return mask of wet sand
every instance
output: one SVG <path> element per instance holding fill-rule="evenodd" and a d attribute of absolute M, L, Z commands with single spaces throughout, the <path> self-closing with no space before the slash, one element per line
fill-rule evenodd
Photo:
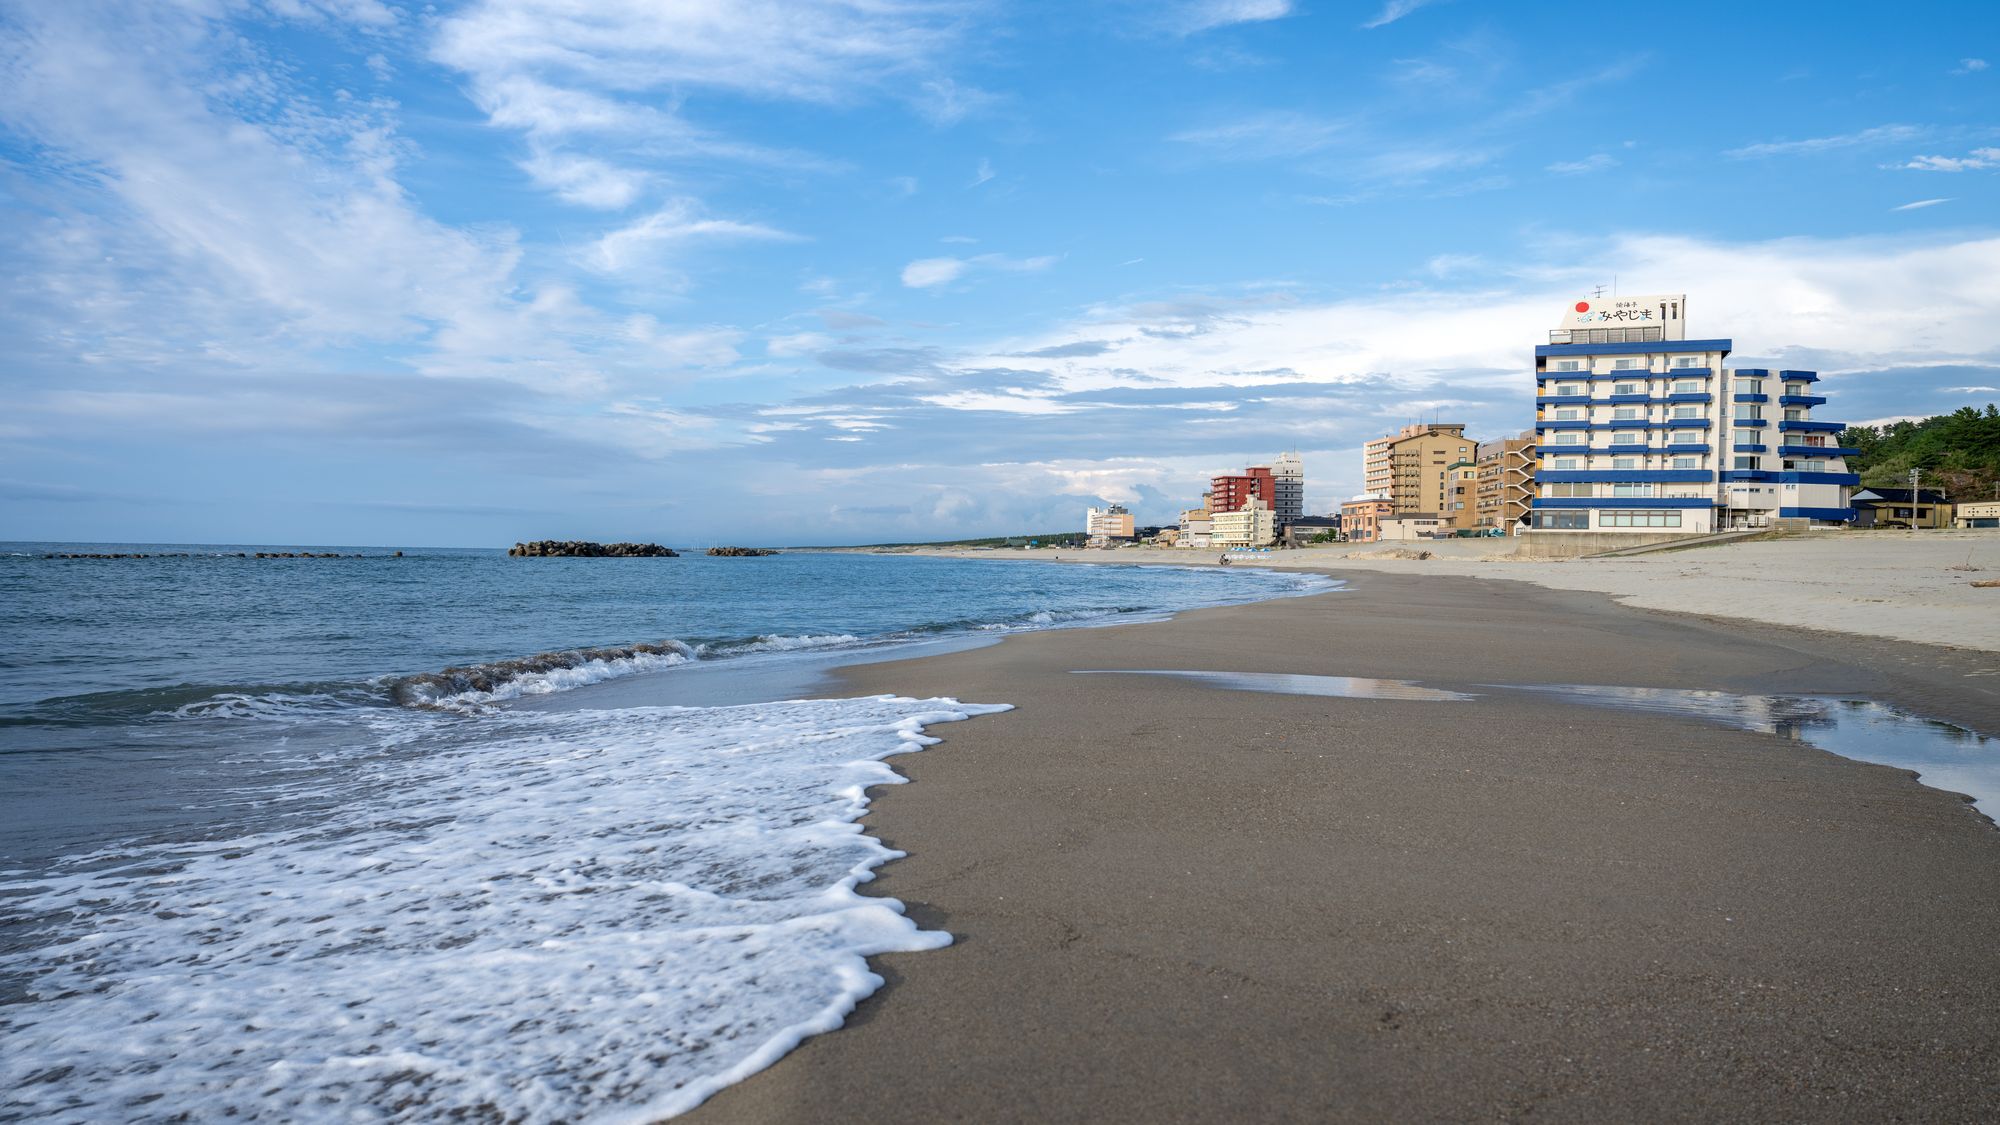
<path fill-rule="evenodd" d="M 1575 683 L 1854 695 L 2000 734 L 2000 655 L 1709 621 L 1623 607 L 1600 595 L 1473 579 L 1348 572 L 1349 592 L 1185 614 L 1165 623 L 1023 635 L 991 648 L 847 670 L 832 694 L 891 692 L 1018 704 L 1015 711 L 938 729 L 943 745 L 895 761 L 916 783 L 879 792 L 868 828 L 911 856 L 886 867 L 870 890 L 902 899 L 919 921 L 958 936 L 950 949 L 877 959 L 888 984 L 848 1020 L 685 1118 L 694 1122 L 1622 1119 L 1995 1120 L 2000 1097 L 2000 831 L 1960 798 L 1919 785 L 1905 772 L 1841 759 L 1802 744 L 1673 717 L 1585 708 L 1499 692 L 1456 703 L 1251 694 L 1156 676 L 1074 676 L 1072 669 L 1171 668 L 1397 678 L 1450 687 L 1492 683 Z"/>

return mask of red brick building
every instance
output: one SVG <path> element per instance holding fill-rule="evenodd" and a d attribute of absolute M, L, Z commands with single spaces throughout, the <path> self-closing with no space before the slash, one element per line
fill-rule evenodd
<path fill-rule="evenodd" d="M 1270 467 L 1254 466 L 1245 469 L 1243 473 L 1217 476 L 1211 479 L 1211 511 L 1224 512 L 1239 510 L 1249 500 L 1253 498 L 1264 501 L 1267 506 L 1275 506 L 1275 484 Z"/>

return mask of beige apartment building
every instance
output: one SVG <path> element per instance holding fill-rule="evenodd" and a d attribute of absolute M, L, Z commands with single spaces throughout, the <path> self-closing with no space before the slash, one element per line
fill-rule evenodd
<path fill-rule="evenodd" d="M 1535 473 L 1539 463 L 1532 432 L 1525 432 L 1517 438 L 1481 443 L 1476 447 L 1476 484 L 1473 528 L 1477 530 L 1497 530 L 1511 535 L 1525 518 L 1536 494 Z"/>
<path fill-rule="evenodd" d="M 1363 495 L 1341 504 L 1342 532 L 1343 538 L 1350 542 L 1377 542 L 1380 536 L 1380 521 L 1394 514 L 1393 504 L 1383 496 Z"/>
<path fill-rule="evenodd" d="M 1463 424 L 1415 426 L 1416 432 L 1394 439 L 1388 446 L 1391 482 L 1387 492 L 1373 494 L 1389 496 L 1397 515 L 1430 514 L 1450 518 L 1455 485 L 1451 466 L 1459 462 L 1472 463 L 1476 443 L 1465 437 Z"/>
<path fill-rule="evenodd" d="M 1393 471 L 1390 449 L 1398 442 L 1442 427 L 1433 424 L 1419 423 L 1404 426 L 1396 432 L 1364 443 L 1364 495 L 1377 496 L 1390 496 L 1392 491 Z M 1456 429 L 1462 432 L 1464 426 L 1457 426 Z"/>

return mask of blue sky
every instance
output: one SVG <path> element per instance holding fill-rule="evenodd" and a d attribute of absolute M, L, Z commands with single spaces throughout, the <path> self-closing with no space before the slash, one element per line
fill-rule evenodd
<path fill-rule="evenodd" d="M 1276 0 L 1075 3 L 519 0 L 401 4 L 385 0 L 0 1 L 0 538 L 483 545 L 546 537 L 805 543 L 935 538 L 1078 526 L 1085 504 L 1120 500 L 1152 523 L 1195 501 L 1209 474 L 1300 449 L 1313 513 L 1359 491 L 1361 442 L 1414 417 L 1443 417 L 1495 438 L 1532 424 L 1531 346 L 1593 285 L 1688 294 L 1693 334 L 1735 338 L 1738 360 L 1822 370 L 1833 416 L 1859 422 L 2000 400 L 2000 11 L 1991 4 L 1634 6 Z"/>

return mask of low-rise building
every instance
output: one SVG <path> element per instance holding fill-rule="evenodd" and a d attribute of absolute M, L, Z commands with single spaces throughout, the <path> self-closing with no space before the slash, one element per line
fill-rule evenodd
<path fill-rule="evenodd" d="M 1938 529 L 1948 527 L 1952 519 L 1952 506 L 1942 490 L 1927 489 L 1889 488 L 1862 488 L 1854 492 L 1852 500 L 1856 512 L 1854 527 Z"/>
<path fill-rule="evenodd" d="M 1386 542 L 1424 540 L 1453 537 L 1456 530 L 1451 520 L 1437 515 L 1396 513 L 1382 517 L 1379 521 L 1376 542 Z"/>
<path fill-rule="evenodd" d="M 1343 537 L 1350 542 L 1375 542 L 1378 537 L 1380 520 L 1394 513 L 1394 503 L 1384 496 L 1364 494 L 1342 504 L 1340 514 Z"/>
<path fill-rule="evenodd" d="M 1334 542 L 1340 539 L 1342 518 L 1338 514 L 1327 516 L 1308 516 L 1300 517 L 1284 527 L 1280 537 L 1289 545 L 1295 547 L 1309 545 L 1319 542 Z"/>
<path fill-rule="evenodd" d="M 1220 548 L 1268 546 L 1276 540 L 1275 514 L 1268 504 L 1258 500 L 1252 500 L 1232 511 L 1219 511 L 1212 514 L 1211 546 Z"/>
<path fill-rule="evenodd" d="M 1953 526 L 1959 528 L 2000 528 L 2000 501 L 1961 502 L 1955 506 Z"/>

